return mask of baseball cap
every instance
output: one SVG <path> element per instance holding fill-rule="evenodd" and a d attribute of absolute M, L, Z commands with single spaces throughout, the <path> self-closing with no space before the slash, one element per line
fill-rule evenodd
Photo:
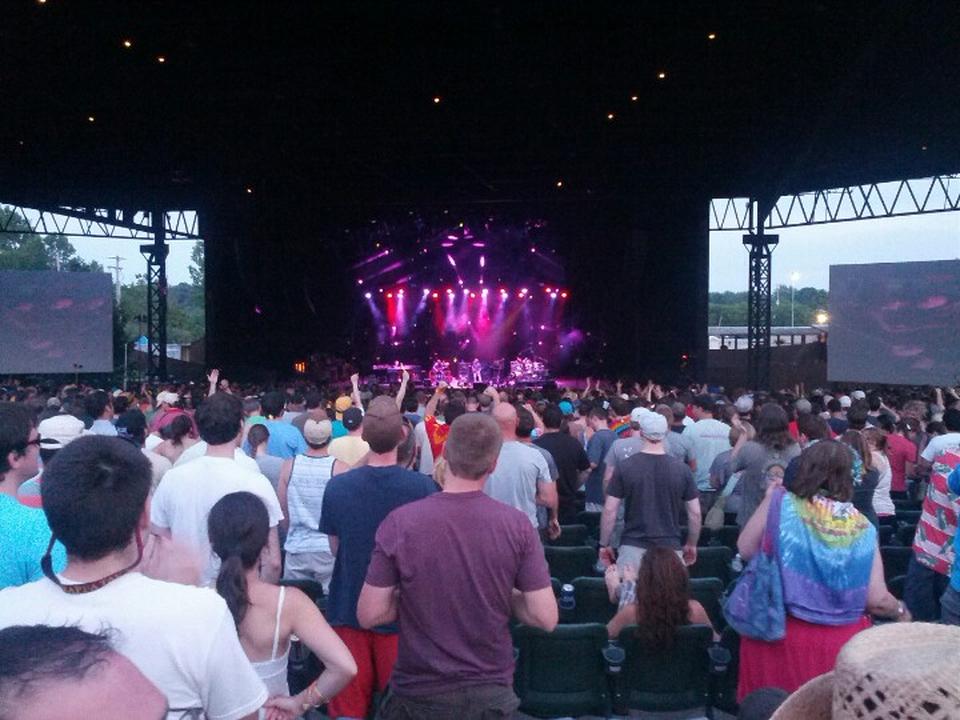
<path fill-rule="evenodd" d="M 363 419 L 362 439 L 369 444 L 371 451 L 378 453 L 388 452 L 399 444 L 403 438 L 403 419 L 400 410 L 393 399 L 385 396 L 379 396 L 371 401 L 367 412 Z M 348 411 L 344 416 L 345 425 L 347 417 Z"/>
<path fill-rule="evenodd" d="M 851 394 L 851 398 L 854 400 L 862 400 L 866 399 L 866 393 L 862 390 L 854 390 Z"/>
<path fill-rule="evenodd" d="M 572 403 L 568 400 L 561 400 L 558 404 L 558 406 L 564 416 L 572 415 L 574 411 L 574 407 Z"/>
<path fill-rule="evenodd" d="M 156 400 L 158 404 L 164 403 L 171 404 L 171 405 L 176 404 L 179 400 L 178 394 L 170 391 L 162 391 L 156 396 Z"/>
<path fill-rule="evenodd" d="M 335 404 L 336 418 L 342 420 L 343 413 L 352 406 L 352 399 L 348 396 L 341 396 L 336 399 Z"/>
<path fill-rule="evenodd" d="M 47 407 L 52 407 L 61 408 L 61 402 L 59 398 L 55 396 L 53 396 L 48 399 L 46 403 Z"/>
<path fill-rule="evenodd" d="M 304 424 L 303 433 L 304 437 L 308 443 L 315 445 L 323 445 L 329 440 L 332 433 L 332 424 L 328 419 L 318 421 L 311 419 L 307 419 Z"/>
<path fill-rule="evenodd" d="M 641 435 L 648 440 L 655 441 L 664 440 L 668 429 L 668 425 L 665 417 L 657 413 L 647 411 L 641 418 L 639 422 Z"/>
<path fill-rule="evenodd" d="M 752 411 L 754 403 L 752 397 L 748 395 L 741 395 L 735 402 L 735 407 L 738 413 L 748 413 Z"/>
<path fill-rule="evenodd" d="M 85 427 L 83 421 L 71 415 L 65 414 L 59 414 L 46 419 L 40 422 L 37 429 L 41 439 L 41 449 L 59 450 L 83 434 Z"/>
<path fill-rule="evenodd" d="M 851 406 L 852 402 L 851 398 L 847 395 L 843 395 L 839 397 L 840 406 L 844 408 L 848 408 Z"/>
<path fill-rule="evenodd" d="M 362 411 L 356 407 L 348 407 L 342 414 L 342 420 L 344 427 L 348 430 L 354 430 L 359 427 L 364 418 Z"/>
<path fill-rule="evenodd" d="M 796 411 L 800 414 L 807 414 L 812 412 L 812 405 L 808 399 L 804 398 L 799 398 L 795 403 L 795 407 Z"/>
<path fill-rule="evenodd" d="M 640 423 L 642 419 L 645 415 L 650 414 L 650 412 L 647 408 L 641 407 L 637 407 L 632 410 L 630 414 L 630 422 L 634 424 Z"/>
<path fill-rule="evenodd" d="M 139 442 L 144 439 L 146 432 L 146 420 L 144 414 L 137 409 L 133 409 L 122 413 L 118 418 L 115 424 L 119 437 Z"/>

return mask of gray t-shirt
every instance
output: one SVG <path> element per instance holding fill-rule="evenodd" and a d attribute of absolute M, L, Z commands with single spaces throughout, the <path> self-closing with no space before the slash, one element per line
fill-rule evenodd
<path fill-rule="evenodd" d="M 643 444 L 642 438 L 638 435 L 615 440 L 608 451 L 604 459 L 605 467 L 612 469 L 612 478 L 618 478 L 623 462 L 631 456 L 641 451 Z"/>
<path fill-rule="evenodd" d="M 711 491 L 710 478 L 710 469 L 716 456 L 730 448 L 729 437 L 730 427 L 722 422 L 712 418 L 705 418 L 686 428 L 679 438 L 684 448 L 686 460 L 695 460 L 696 466 L 694 476 L 698 489 L 702 491 Z"/>
<path fill-rule="evenodd" d="M 484 486 L 484 492 L 489 496 L 525 513 L 534 527 L 538 526 L 536 500 L 537 484 L 553 482 L 546 460 L 539 450 L 517 441 L 508 441 L 503 443 L 494 472 L 490 474 Z"/>
<path fill-rule="evenodd" d="M 793 442 L 782 450 L 770 448 L 756 441 L 750 441 L 743 445 L 736 458 L 731 459 L 730 472 L 741 472 L 741 477 L 738 486 L 742 499 L 737 518 L 738 523 L 742 528 L 762 502 L 769 482 L 768 471 L 772 465 L 779 465 L 784 469 L 778 476 L 782 478 L 791 460 L 800 455 L 801 451 L 799 444 Z"/>
<path fill-rule="evenodd" d="M 625 506 L 624 530 L 620 540 L 621 544 L 644 548 L 659 547 L 678 549 L 682 546 L 681 537 L 680 518 L 685 512 L 685 503 L 699 497 L 690 468 L 682 462 L 668 455 L 639 452 L 632 455 L 621 464 L 618 476 L 611 480 L 608 490 L 609 496 L 620 498 Z"/>

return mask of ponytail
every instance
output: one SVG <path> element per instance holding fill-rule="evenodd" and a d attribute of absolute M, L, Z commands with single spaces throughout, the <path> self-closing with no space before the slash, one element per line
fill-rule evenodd
<path fill-rule="evenodd" d="M 249 601 L 246 577 L 242 561 L 238 554 L 230 554 L 222 563 L 216 582 L 216 590 L 224 599 L 234 619 L 235 624 L 238 628 L 242 622 L 250 603 Z"/>

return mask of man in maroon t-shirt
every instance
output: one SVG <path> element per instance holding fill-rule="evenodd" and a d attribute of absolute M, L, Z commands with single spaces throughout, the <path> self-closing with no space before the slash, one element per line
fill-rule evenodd
<path fill-rule="evenodd" d="M 390 681 L 391 691 L 381 713 L 383 720 L 406 718 L 479 719 L 495 712 L 510 718 L 520 704 L 512 689 L 514 667 L 513 650 L 508 624 L 511 616 L 526 624 L 551 631 L 558 621 L 558 611 L 540 541 L 527 516 L 518 510 L 485 495 L 482 490 L 486 478 L 495 467 L 502 440 L 497 424 L 488 416 L 474 412 L 455 419 L 443 449 L 447 467 L 443 492 L 398 508 L 385 517 L 376 534 L 376 544 L 356 610 L 361 626 L 373 627 L 399 619 L 399 652 Z"/>
<path fill-rule="evenodd" d="M 917 459 L 917 446 L 905 436 L 903 427 L 895 425 L 888 415 L 880 415 L 879 422 L 881 429 L 888 433 L 887 437 L 886 454 L 890 464 L 892 477 L 891 492 L 905 493 L 907 489 L 906 478 L 910 476 Z"/>

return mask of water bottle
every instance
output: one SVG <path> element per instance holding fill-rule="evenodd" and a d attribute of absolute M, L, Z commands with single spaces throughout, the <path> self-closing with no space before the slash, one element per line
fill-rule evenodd
<path fill-rule="evenodd" d="M 576 604 L 574 594 L 574 588 L 572 584 L 567 583 L 562 585 L 558 604 L 560 610 L 566 611 L 570 611 L 574 609 Z"/>
<path fill-rule="evenodd" d="M 732 571 L 736 574 L 740 574 L 743 570 L 744 566 L 743 561 L 739 553 L 738 552 L 730 562 L 730 567 Z"/>

